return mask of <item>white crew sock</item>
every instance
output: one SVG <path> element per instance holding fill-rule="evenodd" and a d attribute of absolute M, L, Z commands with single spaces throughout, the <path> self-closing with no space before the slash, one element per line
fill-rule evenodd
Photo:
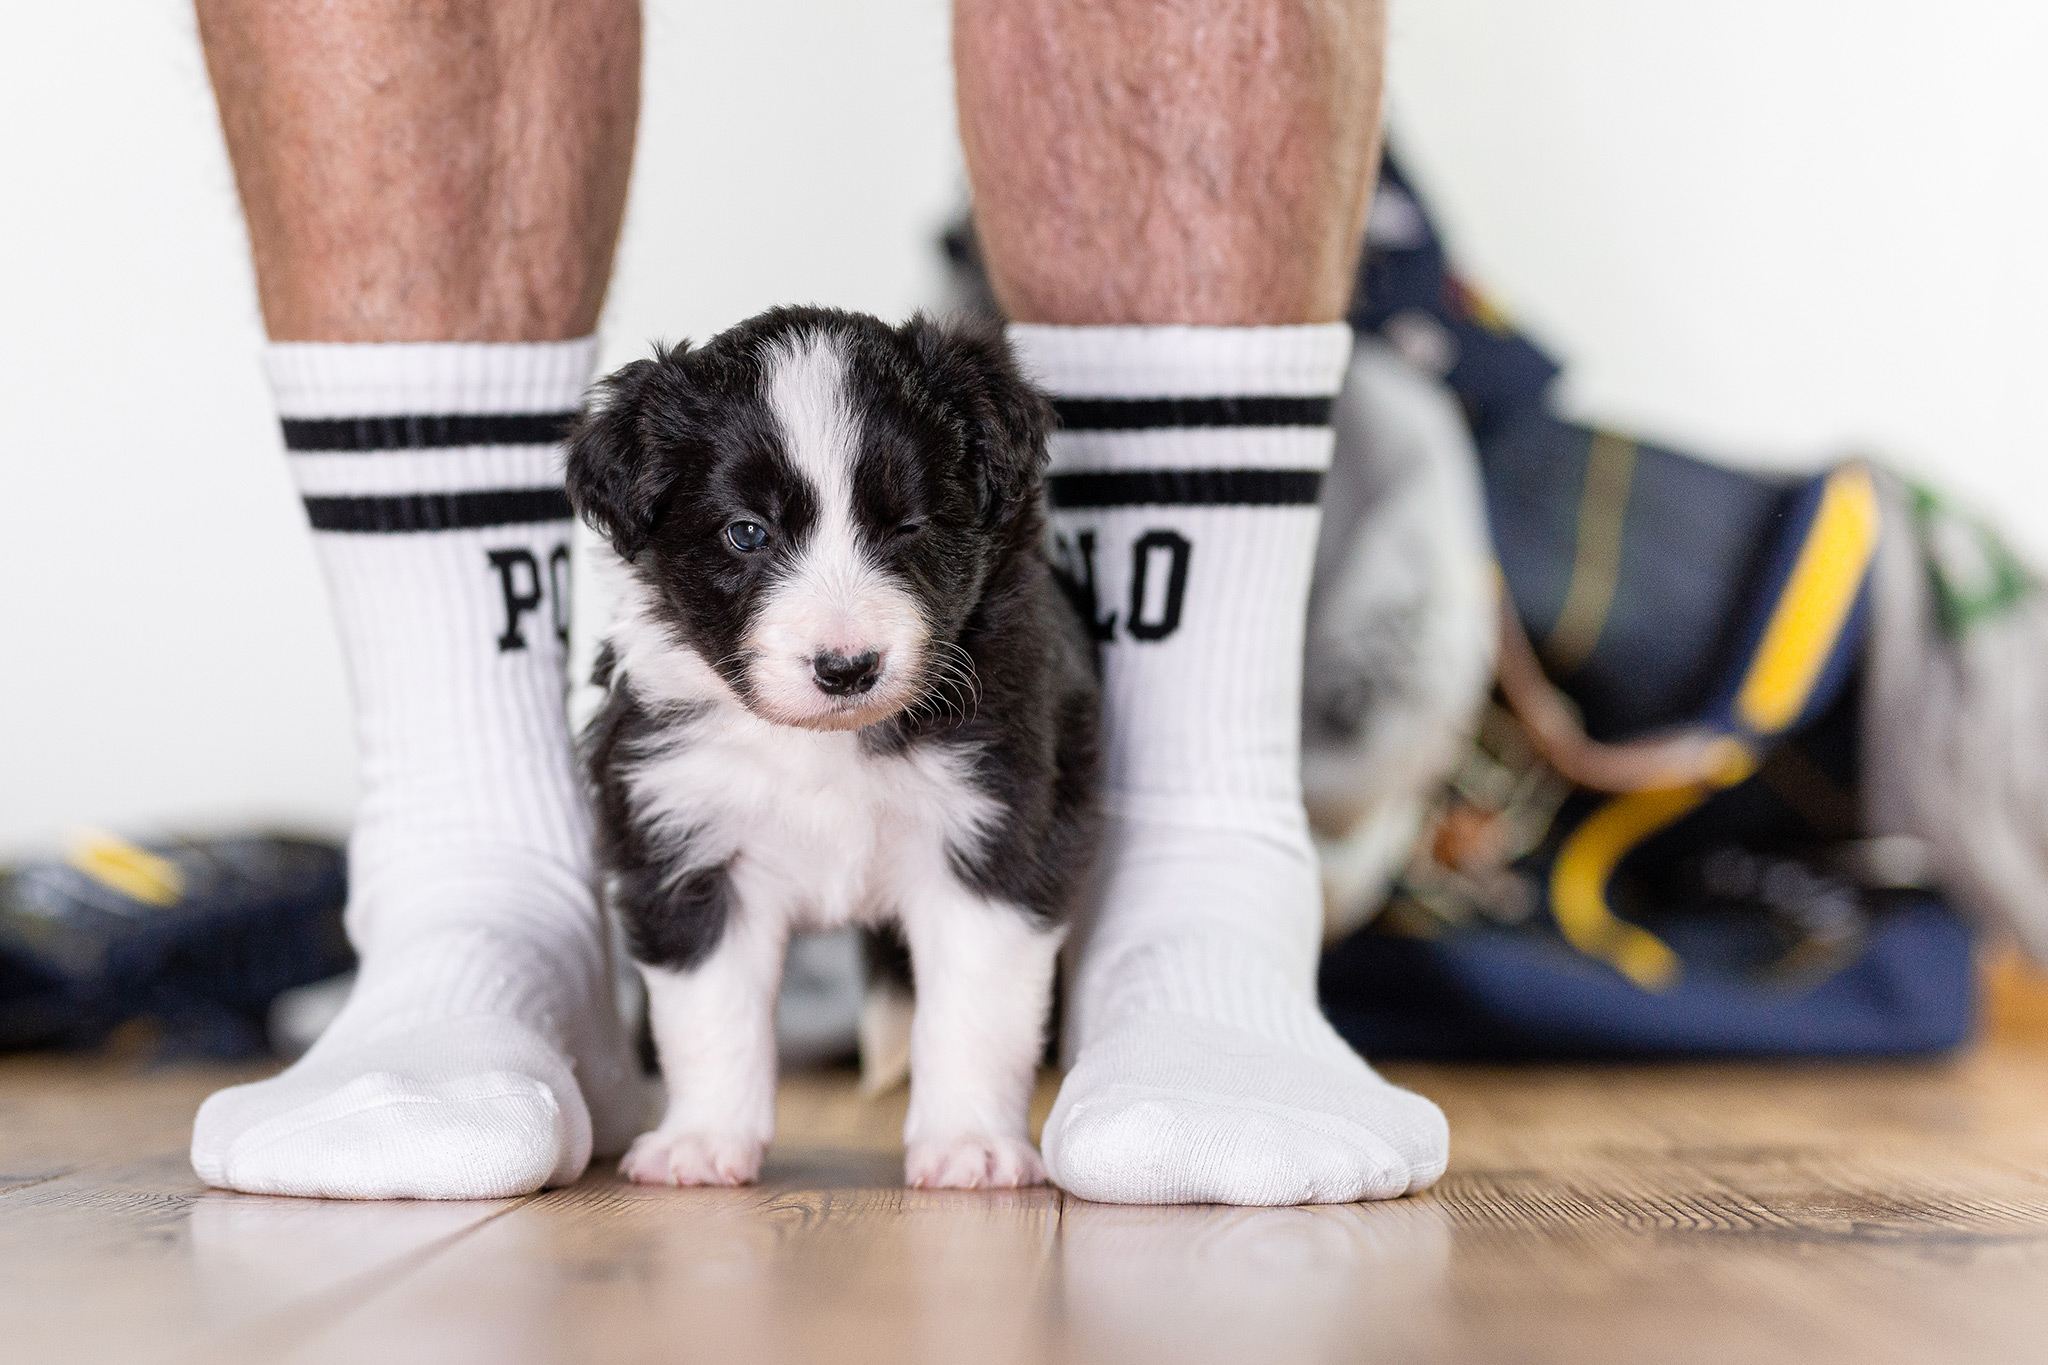
<path fill-rule="evenodd" d="M 305 498 L 351 676 L 364 789 L 350 848 L 349 932 L 362 960 L 350 1002 L 305 1057 L 275 1079 L 218 1092 L 199 1110 L 191 1161 L 208 1183 L 251 1192 L 339 1197 L 498 1198 L 576 1179 L 596 1147 L 617 1151 L 638 1127 L 639 1091 L 610 994 L 606 941 L 593 895 L 588 818 L 573 765 L 563 708 L 570 513 L 561 488 L 561 426 L 579 404 L 596 352 L 594 339 L 534 344 L 274 344 L 266 354 L 296 481 Z"/>
<path fill-rule="evenodd" d="M 1299 711 L 1305 611 L 1318 525 L 1315 491 L 1332 455 L 1329 408 L 1351 353 L 1349 327 L 1011 327 L 1021 364 L 1057 397 L 1064 428 L 1053 437 L 1052 517 L 1068 567 L 1094 586 L 1103 652 L 1106 720 L 1105 802 L 1110 821 L 1103 903 L 1079 940 L 1066 1027 L 1073 1061 L 1043 1135 L 1048 1171 L 1073 1194 L 1113 1202 L 1309 1203 L 1396 1196 L 1432 1184 L 1448 1159 L 1447 1126 L 1433 1103 L 1381 1081 L 1322 1018 L 1314 992 L 1321 919 L 1318 874 L 1299 795 Z"/>

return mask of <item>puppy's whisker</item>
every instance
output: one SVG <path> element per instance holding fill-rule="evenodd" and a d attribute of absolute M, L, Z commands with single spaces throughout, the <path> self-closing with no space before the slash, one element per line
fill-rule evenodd
<path fill-rule="evenodd" d="M 942 679 L 957 692 L 957 706 L 970 720 L 977 717 L 983 689 L 972 655 L 954 642 L 938 642 L 933 662 Z"/>
<path fill-rule="evenodd" d="M 749 662 L 759 656 L 760 650 L 749 647 L 742 647 L 709 664 L 714 671 L 722 672 L 728 664 Z"/>
<path fill-rule="evenodd" d="M 962 708 L 975 690 L 972 686 L 968 675 L 963 672 L 959 664 L 948 655 L 936 655 L 929 664 L 927 679 L 929 689 L 936 693 L 941 691 L 963 704 Z"/>
<path fill-rule="evenodd" d="M 939 719 L 950 706 L 950 700 L 942 689 L 946 679 L 938 676 L 928 676 L 906 709 L 908 715 L 927 715 L 933 719 Z"/>
<path fill-rule="evenodd" d="M 981 683 L 973 657 L 967 650 L 955 643 L 946 642 L 945 647 L 949 661 L 957 661 L 954 666 L 963 671 L 978 697 L 981 690 Z"/>

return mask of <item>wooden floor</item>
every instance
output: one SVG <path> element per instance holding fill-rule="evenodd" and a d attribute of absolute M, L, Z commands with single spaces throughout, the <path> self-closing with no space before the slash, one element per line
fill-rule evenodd
<path fill-rule="evenodd" d="M 1450 1112 L 1455 1160 L 1436 1192 L 1391 1204 L 1291 1210 L 1147 1209 L 1092 1205 L 1054 1193 L 906 1193 L 895 1143 L 901 1103 L 863 1103 L 846 1076 L 797 1077 L 783 1091 L 783 1136 L 759 1188 L 705 1193 L 638 1188 L 600 1171 L 570 1190 L 481 1204 L 350 1204 L 228 1195 L 202 1189 L 183 1157 L 190 1115 L 204 1092 L 243 1073 L 31 1058 L 0 1062 L 0 1361 L 417 1362 L 1089 1361 L 1862 1362 L 2018 1361 L 2048 1358 L 2048 1046 L 2003 1041 L 1951 1063 L 1905 1065 L 1393 1069 Z"/>

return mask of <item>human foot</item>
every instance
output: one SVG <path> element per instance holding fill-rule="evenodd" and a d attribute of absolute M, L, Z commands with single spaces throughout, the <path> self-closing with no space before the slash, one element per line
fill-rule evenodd
<path fill-rule="evenodd" d="M 349 1198 L 495 1198 L 574 1181 L 595 1149 L 616 1151 L 639 1125 L 639 1082 L 595 981 L 571 985 L 535 946 L 483 928 L 435 933 L 364 969 L 349 1003 L 308 1054 L 278 1077 L 221 1091 L 204 1102 L 195 1121 L 191 1156 L 195 1169 L 209 1184 L 254 1193 Z"/>
<path fill-rule="evenodd" d="M 1204 932 L 1163 933 L 1097 962 L 1094 977 L 1076 983 L 1087 999 L 1069 1019 L 1084 1037 L 1044 1130 L 1045 1161 L 1053 1179 L 1076 1196 L 1104 1202 L 1275 1205 L 1391 1198 L 1426 1188 L 1442 1174 L 1448 1154 L 1448 1126 L 1434 1103 L 1382 1080 L 1328 1025 L 1301 965 L 1274 963 L 1267 945 L 1234 937 L 1211 920 Z M 1130 855 L 1126 844 L 1125 875 L 1154 871 L 1150 891 L 1189 909 L 1239 880 L 1225 875 L 1189 876 L 1185 853 L 1167 860 Z M 1272 862 L 1272 852 L 1211 832 L 1201 841 L 1211 852 L 1238 841 Z M 1262 889 L 1267 897 L 1281 894 L 1290 878 L 1273 878 Z M 1182 863 L 1180 876 L 1162 862 Z"/>
<path fill-rule="evenodd" d="M 1299 917 L 1316 890 L 1312 857 L 1301 845 L 1213 830 L 1187 830 L 1127 819 L 1117 822 L 1116 869 L 1108 889 L 1123 924 L 1102 926 L 1076 983 L 1076 1009 L 1070 1018 L 1082 1041 L 1043 1134 L 1047 1165 L 1054 1179 L 1073 1194 L 1104 1202 L 1271 1204 L 1323 1203 L 1395 1197 L 1427 1187 L 1442 1174 L 1448 1154 L 1447 1124 L 1435 1105 L 1380 1078 L 1334 1031 L 1315 1005 L 1312 952 L 1279 961 L 1269 940 L 1233 933 L 1226 925 L 1248 902 L 1274 918 Z"/>
<path fill-rule="evenodd" d="M 1164 1014 L 1129 1018 L 1093 1043 L 1067 1079 L 1046 1132 L 1047 1162 L 1057 1184 L 1082 1198 L 1110 1203 L 1284 1205 L 1387 1199 L 1426 1189 L 1442 1174 L 1448 1150 L 1447 1125 L 1435 1104 L 1380 1079 L 1357 1055 L 1319 1056 L 1247 1031 L 1188 1016 Z"/>
<path fill-rule="evenodd" d="M 1106 731 L 1107 882 L 1073 959 L 1066 1040 L 1075 1057 L 1043 1135 L 1047 1168 L 1072 1193 L 1105 1201 L 1270 1204 L 1393 1197 L 1429 1185 L 1447 1162 L 1447 1128 L 1435 1105 L 1381 1081 L 1320 1016 L 1313 987 L 1321 924 L 1320 886 L 1301 804 L 1299 722 L 1305 607 L 1318 529 L 1317 490 L 1331 453 L 1330 406 L 1351 352 L 1350 331 L 1342 325 L 1270 327 L 1012 327 L 1021 362 L 1053 390 L 1064 423 L 1053 452 L 1054 522 L 1101 639 Z"/>
<path fill-rule="evenodd" d="M 560 472 L 560 433 L 578 405 L 596 347 L 586 340 L 535 344 L 281 344 L 268 353 L 294 477 L 304 495 L 352 682 L 364 789 L 350 848 L 349 932 L 363 962 L 351 1000 L 313 1049 L 280 1077 L 214 1095 L 196 1117 L 191 1161 L 209 1183 L 253 1192 L 353 1198 L 506 1196 L 573 1179 L 596 1150 L 619 1150 L 637 1128 L 639 1088 L 613 1002 L 604 930 L 593 895 L 587 814 L 574 775 L 563 708 L 570 525 Z"/>

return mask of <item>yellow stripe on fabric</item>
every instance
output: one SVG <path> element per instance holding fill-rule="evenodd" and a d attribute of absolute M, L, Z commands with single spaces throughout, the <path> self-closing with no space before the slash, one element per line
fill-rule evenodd
<path fill-rule="evenodd" d="M 1736 717 L 1757 735 L 1773 735 L 1791 724 L 1802 712 L 1838 642 L 1862 586 L 1877 543 L 1881 513 L 1869 471 L 1850 465 L 1829 475 L 1813 519 L 1737 693 Z M 1608 962 L 1643 989 L 1660 989 L 1676 981 L 1680 963 L 1671 949 L 1654 935 L 1615 916 L 1607 900 L 1607 888 L 1623 859 L 1646 839 L 1692 812 L 1716 791 L 1738 784 L 1756 771 L 1756 758 L 1732 738 L 1726 764 L 1709 782 L 1620 796 L 1597 809 L 1567 837 L 1553 864 L 1550 882 L 1551 909 L 1563 935 L 1583 953 Z"/>
<path fill-rule="evenodd" d="M 1563 605 L 1544 644 L 1544 656 L 1554 675 L 1563 678 L 1576 671 L 1598 646 L 1617 587 L 1621 564 L 1625 521 L 1637 456 L 1637 446 L 1624 438 L 1603 432 L 1594 434 L 1589 450 L 1577 521 L 1574 562 Z"/>
<path fill-rule="evenodd" d="M 69 865 L 105 886 L 137 902 L 160 908 L 176 904 L 184 892 L 184 876 L 177 864 L 110 833 L 99 830 L 83 830 L 73 837 L 67 858 Z"/>
<path fill-rule="evenodd" d="M 1584 954 L 1607 962 L 1644 989 L 1660 989 L 1676 979 L 1679 963 L 1675 953 L 1657 937 L 1613 915 L 1606 900 L 1606 886 L 1622 859 L 1641 840 L 1681 818 L 1704 802 L 1708 788 L 1698 784 L 1686 787 L 1630 794 L 1610 801 L 1579 825 L 1561 848 L 1552 868 L 1550 893 L 1553 915 L 1566 940 Z"/>
<path fill-rule="evenodd" d="M 1735 700 L 1736 718 L 1758 735 L 1776 734 L 1801 714 L 1854 606 L 1877 543 L 1880 521 L 1878 498 L 1868 470 L 1849 465 L 1829 476 L 1812 524 Z"/>
<path fill-rule="evenodd" d="M 1549 885 L 1552 914 L 1567 940 L 1582 953 L 1607 962 L 1644 990 L 1661 990 L 1677 981 L 1680 963 L 1675 953 L 1654 935 L 1614 915 L 1607 901 L 1607 887 L 1623 859 L 1646 839 L 1697 809 L 1713 792 L 1737 784 L 1755 772 L 1755 760 L 1746 750 L 1730 747 L 1725 766 L 1710 782 L 1628 794 L 1607 802 L 1571 832 L 1554 861 Z"/>

